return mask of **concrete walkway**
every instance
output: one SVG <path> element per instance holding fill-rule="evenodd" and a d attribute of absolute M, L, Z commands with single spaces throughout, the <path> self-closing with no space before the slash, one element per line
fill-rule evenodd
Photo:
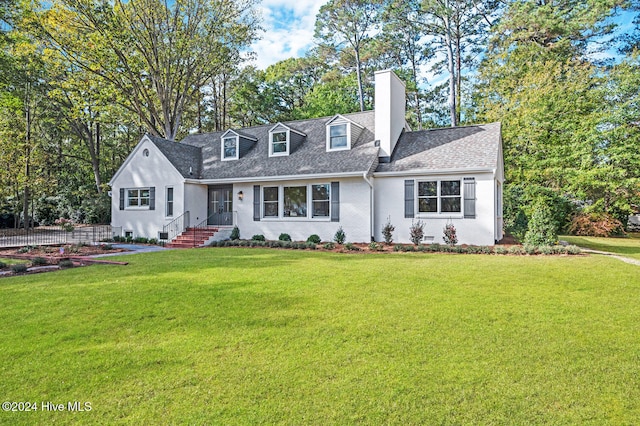
<path fill-rule="evenodd" d="M 619 254 L 608 252 L 596 250 L 588 249 L 580 247 L 581 251 L 585 253 L 597 254 L 602 255 L 609 256 L 624 262 L 635 265 L 640 266 L 640 260 L 619 255 Z"/>
<path fill-rule="evenodd" d="M 97 258 L 102 257 L 117 256 L 134 254 L 141 253 L 157 252 L 160 251 L 170 250 L 172 249 L 159 246 L 151 245 L 122 244 L 111 244 L 111 246 L 115 248 L 129 250 L 125 252 L 110 253 L 88 256 L 89 257 L 95 257 Z"/>

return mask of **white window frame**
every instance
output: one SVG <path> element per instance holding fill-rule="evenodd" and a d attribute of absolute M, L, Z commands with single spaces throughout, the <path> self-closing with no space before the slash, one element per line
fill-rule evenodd
<path fill-rule="evenodd" d="M 331 182 L 325 182 L 298 184 L 294 182 L 285 184 L 277 185 L 262 185 L 260 193 L 261 195 L 261 220 L 270 221 L 268 220 L 289 221 L 330 221 L 332 208 L 331 197 Z M 284 187 L 306 187 L 306 216 L 284 216 Z M 329 209 L 328 216 L 313 216 L 313 198 L 312 185 L 327 185 L 329 190 Z M 278 188 L 278 216 L 265 216 L 265 209 L 264 188 Z"/>
<path fill-rule="evenodd" d="M 290 152 L 290 129 L 286 128 L 280 128 L 282 129 L 275 130 L 273 129 L 269 131 L 269 157 L 288 156 Z M 280 143 L 286 143 L 286 150 L 283 152 L 274 152 L 274 143 L 282 144 Z M 286 137 L 285 141 L 275 142 L 273 140 L 273 135 L 280 133 L 285 133 Z"/>
<path fill-rule="evenodd" d="M 221 137 L 221 161 L 227 161 L 238 160 L 239 156 L 239 135 L 231 133 L 231 135 L 227 135 L 228 132 Z M 231 156 L 227 157 L 225 155 L 225 140 L 229 140 L 231 139 L 235 139 L 235 156 Z"/>
<path fill-rule="evenodd" d="M 165 188 L 165 217 L 174 217 L 175 211 L 175 190 L 173 186 L 168 186 L 166 187 Z M 169 193 L 171 190 L 171 200 L 169 200 Z M 171 206 L 171 212 L 169 212 L 169 206 Z"/>
<path fill-rule="evenodd" d="M 131 188 L 125 188 L 125 210 L 150 210 L 151 192 L 151 187 L 133 187 Z M 139 194 L 143 191 L 147 190 L 150 196 L 143 197 Z M 138 200 L 138 205 L 130 205 L 130 200 L 134 199 L 134 198 Z M 138 196 L 132 197 L 131 198 L 130 191 L 138 191 Z M 147 205 L 142 207 L 141 203 L 142 199 L 147 199 Z"/>
<path fill-rule="evenodd" d="M 279 219 L 281 215 L 280 210 L 281 212 L 281 195 L 280 186 L 276 185 L 265 185 L 260 187 L 261 193 L 261 217 L 268 220 L 271 219 Z M 264 195 L 264 190 L 267 188 L 276 188 L 277 194 L 276 201 L 266 201 Z M 271 216 L 266 216 L 265 211 L 266 213 L 265 203 L 275 203 L 277 208 L 276 209 L 276 216 L 269 215 Z"/>
<path fill-rule="evenodd" d="M 309 203 L 310 216 L 314 219 L 324 219 L 331 218 L 331 183 L 315 183 L 309 185 L 310 198 Z M 313 195 L 313 186 L 325 186 L 329 189 L 327 193 L 328 197 L 327 200 L 314 200 Z M 325 216 L 316 216 L 314 212 L 315 212 L 314 207 L 314 202 L 318 202 L 327 203 L 328 207 L 327 212 L 329 213 Z"/>
<path fill-rule="evenodd" d="M 441 178 L 439 179 L 422 179 L 416 181 L 415 190 L 415 212 L 418 217 L 440 217 L 445 216 L 454 218 L 462 218 L 464 214 L 464 195 L 463 178 Z M 450 195 L 443 196 L 441 193 L 441 182 L 458 181 L 460 191 L 459 195 L 448 196 Z M 442 212 L 442 204 L 441 200 L 444 198 L 460 198 L 460 211 L 456 212 Z M 420 212 L 420 198 L 436 198 L 437 206 L 437 211 L 433 212 Z M 436 182 L 436 196 L 419 196 L 419 189 L 420 183 L 424 183 L 426 182 Z"/>
<path fill-rule="evenodd" d="M 351 122 L 341 122 L 339 123 L 328 124 L 326 128 L 326 151 L 329 152 L 336 151 L 351 150 Z M 343 147 L 331 148 L 331 127 L 344 126 L 342 125 L 346 126 L 346 133 L 347 145 Z"/>

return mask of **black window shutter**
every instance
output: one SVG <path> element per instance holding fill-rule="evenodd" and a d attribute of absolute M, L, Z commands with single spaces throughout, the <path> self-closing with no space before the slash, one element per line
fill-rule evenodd
<path fill-rule="evenodd" d="M 150 187 L 149 192 L 149 210 L 155 210 L 155 187 Z"/>
<path fill-rule="evenodd" d="M 124 210 L 125 208 L 125 190 L 124 188 L 120 188 L 119 194 L 120 192 L 119 205 L 119 210 Z"/>
<path fill-rule="evenodd" d="M 414 184 L 415 186 L 414 180 L 405 180 L 404 185 L 405 191 L 404 189 L 405 211 L 405 218 L 414 218 Z"/>
<path fill-rule="evenodd" d="M 331 182 L 331 195 L 330 193 L 331 201 L 331 222 L 339 222 L 340 218 L 340 204 L 339 199 L 340 201 L 339 188 L 339 182 Z"/>
<path fill-rule="evenodd" d="M 253 190 L 253 220 L 256 221 L 260 221 L 260 186 L 258 185 L 254 185 Z"/>
<path fill-rule="evenodd" d="M 476 218 L 476 187 L 475 178 L 464 178 L 464 218 Z"/>

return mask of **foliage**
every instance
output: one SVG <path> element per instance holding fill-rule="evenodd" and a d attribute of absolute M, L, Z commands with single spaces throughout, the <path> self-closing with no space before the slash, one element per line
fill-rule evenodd
<path fill-rule="evenodd" d="M 11 269 L 13 273 L 19 274 L 27 272 L 28 268 L 26 264 L 22 263 L 17 263 L 19 264 L 15 264 L 11 265 Z"/>
<path fill-rule="evenodd" d="M 32 267 L 33 266 L 40 266 L 47 265 L 48 263 L 48 262 L 45 258 L 41 257 L 36 257 L 31 260 Z"/>
<path fill-rule="evenodd" d="M 234 226 L 230 235 L 230 239 L 232 240 L 236 240 L 240 239 L 240 232 L 238 226 Z"/>
<path fill-rule="evenodd" d="M 544 200 L 540 200 L 534 205 L 533 210 L 529 224 L 524 240 L 525 244 L 536 246 L 547 245 L 552 245 L 556 243 L 558 239 L 558 225 L 554 217 L 551 209 Z"/>
<path fill-rule="evenodd" d="M 622 223 L 609 214 L 603 213 L 589 213 L 583 212 L 576 215 L 572 221 L 569 231 L 572 235 L 583 236 L 606 237 L 617 235 L 623 235 L 624 231 Z"/>
<path fill-rule="evenodd" d="M 316 234 L 312 234 L 307 238 L 306 242 L 310 243 L 319 244 L 321 243 L 321 238 Z"/>
<path fill-rule="evenodd" d="M 74 266 L 73 261 L 69 260 L 61 260 L 58 264 L 59 267 L 62 268 L 71 268 Z"/>
<path fill-rule="evenodd" d="M 255 234 L 257 235 L 253 235 L 251 239 L 253 241 L 265 241 L 265 239 L 264 235 L 260 234 Z"/>
<path fill-rule="evenodd" d="M 278 238 L 278 240 L 283 241 L 291 241 L 291 236 L 289 234 L 285 233 L 281 233 Z"/>
<path fill-rule="evenodd" d="M 445 244 L 452 246 L 456 245 L 458 241 L 457 236 L 457 232 L 455 226 L 451 223 L 447 223 L 444 228 L 443 234 L 443 240 Z"/>
<path fill-rule="evenodd" d="M 72 220 L 64 218 L 59 218 L 54 221 L 55 225 L 57 225 L 67 232 L 72 232 L 75 228 L 75 226 Z"/>
<path fill-rule="evenodd" d="M 383 245 L 378 243 L 374 241 L 372 241 L 368 246 L 368 248 L 372 251 L 380 251 L 384 250 L 384 249 Z"/>
<path fill-rule="evenodd" d="M 333 240 L 338 244 L 342 244 L 345 242 L 346 238 L 346 234 L 342 228 L 341 225 L 336 232 Z"/>
<path fill-rule="evenodd" d="M 350 242 L 348 242 L 344 244 L 344 248 L 345 248 L 350 251 L 360 251 L 360 248 L 352 243 Z"/>
<path fill-rule="evenodd" d="M 425 223 L 420 220 L 416 221 L 413 221 L 409 229 L 410 237 L 411 242 L 415 245 L 420 244 L 423 239 L 424 235 L 424 229 Z"/>
<path fill-rule="evenodd" d="M 395 231 L 395 226 L 391 224 L 390 217 L 390 215 L 387 219 L 387 220 L 382 229 L 382 233 L 385 243 L 385 244 L 390 245 L 393 241 L 393 231 Z"/>
<path fill-rule="evenodd" d="M 335 244 L 332 242 L 328 242 L 323 245 L 323 248 L 329 250 L 333 250 L 335 248 Z"/>

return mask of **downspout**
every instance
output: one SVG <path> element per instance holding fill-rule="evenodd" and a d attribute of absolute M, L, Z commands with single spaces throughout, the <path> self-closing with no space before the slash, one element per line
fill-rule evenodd
<path fill-rule="evenodd" d="M 370 230 L 371 242 L 375 241 L 374 232 L 374 210 L 375 212 L 374 196 L 373 183 L 367 175 L 367 170 L 363 174 L 363 178 L 370 188 Z"/>

